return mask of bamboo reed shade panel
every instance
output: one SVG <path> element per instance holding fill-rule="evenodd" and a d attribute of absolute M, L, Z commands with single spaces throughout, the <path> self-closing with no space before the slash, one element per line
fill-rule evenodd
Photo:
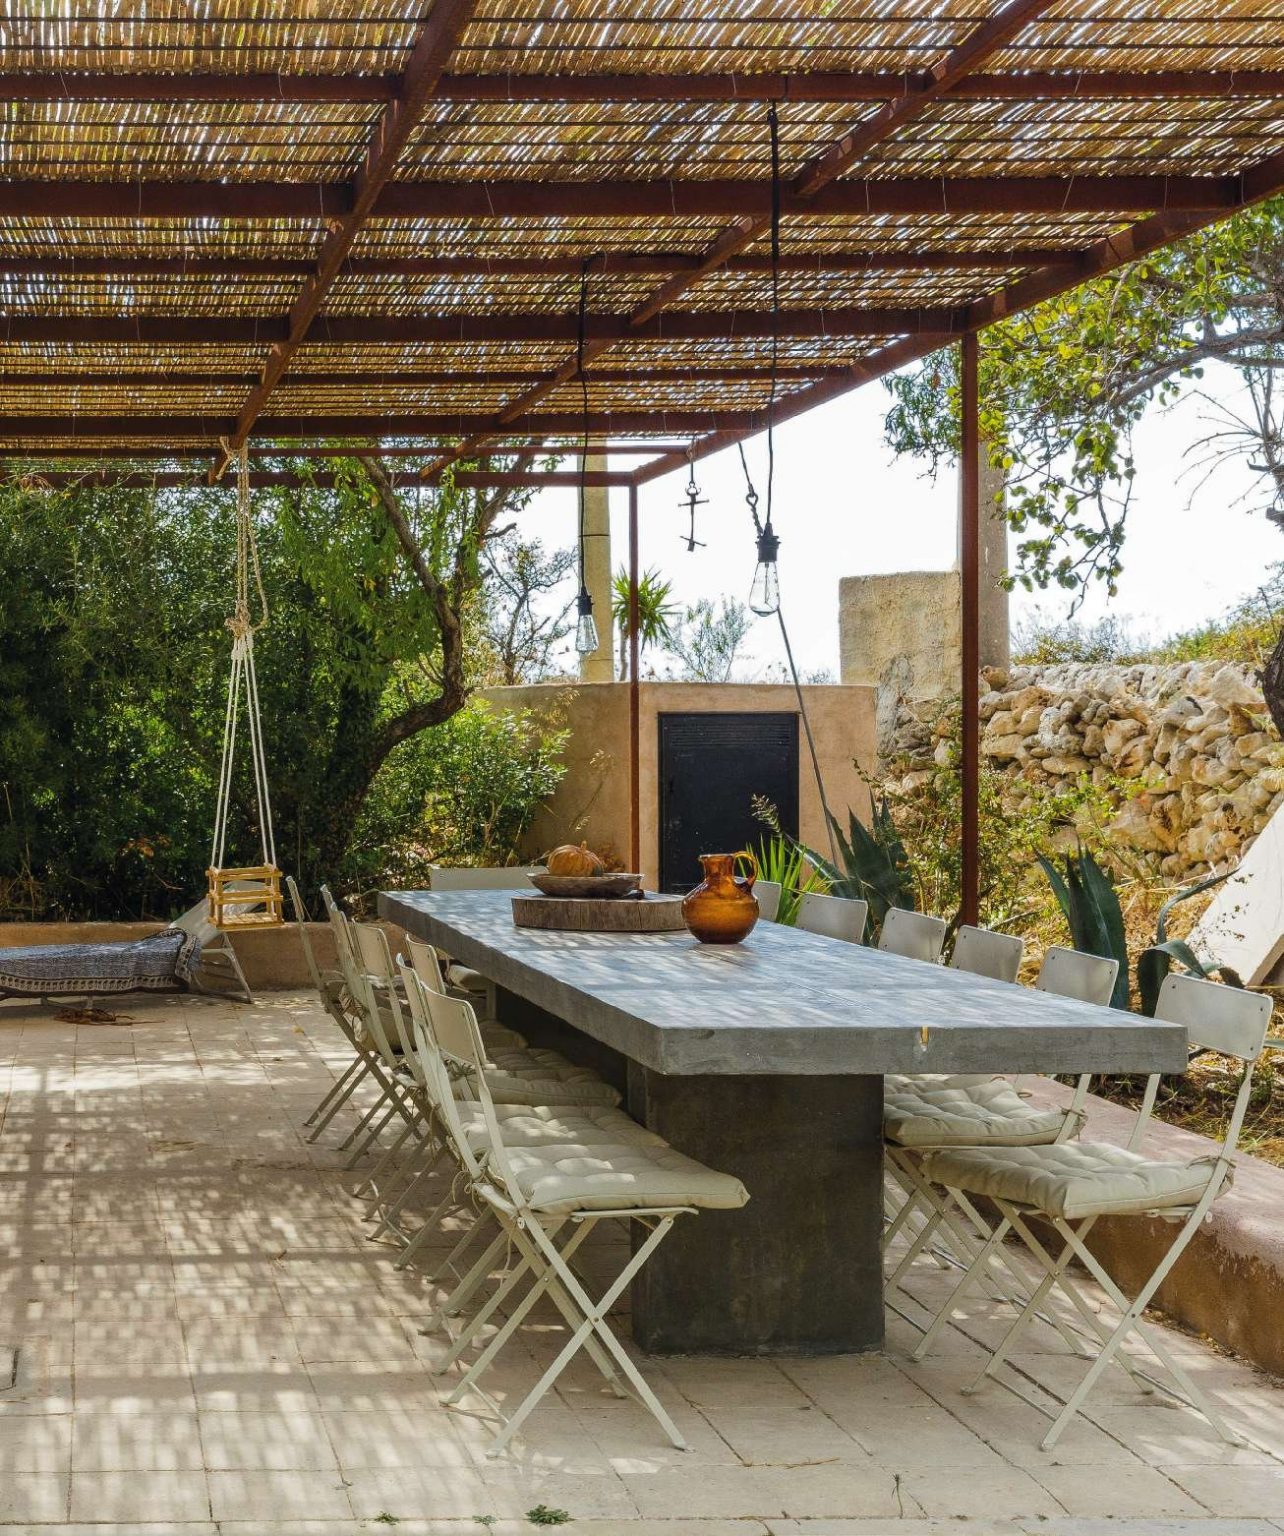
<path fill-rule="evenodd" d="M 390 421 L 428 439 L 572 439 L 582 397 L 573 367 L 581 263 L 589 262 L 590 409 L 619 436 L 731 438 L 764 422 L 772 359 L 766 95 L 779 96 L 783 190 L 779 402 L 791 412 L 938 346 L 1009 303 L 1019 306 L 1284 188 L 1284 0 L 737 0 L 110 0 L 14 0 L 0 7 L 0 448 L 36 455 L 93 445 L 209 456 L 234 432 L 372 438 Z"/>

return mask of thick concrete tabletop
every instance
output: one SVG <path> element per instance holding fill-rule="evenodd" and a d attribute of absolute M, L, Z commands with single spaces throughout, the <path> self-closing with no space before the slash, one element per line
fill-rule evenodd
<path fill-rule="evenodd" d="M 381 915 L 445 949 L 463 963 L 642 1065 L 665 1075 L 829 1075 L 981 1071 L 1063 1073 L 1182 1072 L 1186 1064 L 1186 1033 L 1176 1026 L 897 956 L 763 921 L 740 946 L 703 946 L 686 934 L 591 934 L 516 928 L 511 917 L 511 892 L 471 892 L 384 892 L 378 900 Z"/>

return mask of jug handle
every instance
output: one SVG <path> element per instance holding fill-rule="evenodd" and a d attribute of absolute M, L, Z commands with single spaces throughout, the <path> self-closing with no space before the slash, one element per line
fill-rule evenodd
<path fill-rule="evenodd" d="M 752 872 L 748 877 L 736 879 L 736 883 L 748 892 L 752 892 L 753 888 L 760 876 L 760 868 L 756 857 L 750 849 L 746 848 L 734 855 L 735 860 L 747 859 L 752 867 Z"/>

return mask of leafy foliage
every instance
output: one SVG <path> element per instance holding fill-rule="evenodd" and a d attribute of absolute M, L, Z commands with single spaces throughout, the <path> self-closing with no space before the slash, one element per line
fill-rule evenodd
<path fill-rule="evenodd" d="M 1005 514 L 1018 539 L 1015 579 L 1028 588 L 1054 585 L 1073 590 L 1094 578 L 1115 591 L 1135 466 L 1131 434 L 1147 408 L 1171 403 L 1215 361 L 1235 366 L 1249 389 L 1251 418 L 1227 423 L 1208 445 L 1213 457 L 1237 456 L 1260 474 L 1266 516 L 1284 526 L 1284 427 L 1276 374 L 1284 359 L 1284 201 L 1278 198 L 985 330 L 980 353 L 981 430 L 993 463 L 1006 477 Z M 887 437 L 897 451 L 926 455 L 934 468 L 958 456 L 960 384 L 957 349 L 950 349 L 887 382 L 894 399 L 886 421 Z"/>
<path fill-rule="evenodd" d="M 167 917 L 188 904 L 204 884 L 226 689 L 233 550 L 230 491 L 193 485 L 178 492 L 103 486 L 55 492 L 11 479 L 0 485 L 0 563 L 24 577 L 0 586 L 0 911 L 29 916 Z M 256 492 L 259 544 L 273 618 L 258 642 L 258 668 L 279 858 L 308 886 L 344 865 L 371 783 L 394 753 L 459 712 L 469 696 L 461 661 L 477 601 L 486 533 L 500 505 L 463 492 L 395 498 L 400 532 L 367 469 L 344 460 L 337 488 Z M 255 845 L 239 796 L 228 854 L 239 858 Z"/>
<path fill-rule="evenodd" d="M 672 600 L 672 583 L 663 579 L 657 568 L 648 568 L 638 578 L 638 639 L 640 655 L 649 649 L 664 648 L 671 640 L 682 609 Z M 621 678 L 627 678 L 631 633 L 630 588 L 628 572 L 622 568 L 615 574 L 612 585 L 612 617 L 619 636 L 620 655 L 619 670 Z"/>
<path fill-rule="evenodd" d="M 514 860 L 535 813 L 553 792 L 566 770 L 560 756 L 570 733 L 527 712 L 496 709 L 478 699 L 435 730 L 422 733 L 394 751 L 376 779 L 364 805 L 339 877 L 345 890 L 364 890 L 389 876 L 404 885 L 426 885 L 429 864 L 502 865 Z"/>
<path fill-rule="evenodd" d="M 539 682 L 551 674 L 555 651 L 573 630 L 573 602 L 564 602 L 561 607 L 542 607 L 540 599 L 552 592 L 575 570 L 577 556 L 573 547 L 547 553 L 539 539 L 523 539 L 515 528 L 509 528 L 487 542 L 484 555 L 486 581 L 482 592 L 485 617 L 485 637 L 493 653 L 494 683 L 505 685 Z"/>
<path fill-rule="evenodd" d="M 683 680 L 716 683 L 730 683 L 744 643 L 754 623 L 754 617 L 744 603 L 723 597 L 718 608 L 708 599 L 701 599 L 694 605 L 686 608 L 681 618 L 671 629 L 668 646 L 680 664 L 679 675 Z"/>

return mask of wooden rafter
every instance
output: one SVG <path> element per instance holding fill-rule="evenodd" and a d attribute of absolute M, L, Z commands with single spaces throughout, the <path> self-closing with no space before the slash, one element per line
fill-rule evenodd
<path fill-rule="evenodd" d="M 713 242 L 725 253 L 715 262 L 712 248 L 673 280 L 672 297 L 735 256 L 766 231 L 772 191 L 768 179 L 715 178 L 708 180 L 500 180 L 483 182 L 400 180 L 388 183 L 360 219 L 374 209 L 382 220 L 444 221 L 462 219 L 629 218 L 660 220 L 713 217 L 734 219 L 734 231 Z M 843 177 L 807 193 L 785 190 L 781 214 L 787 218 L 852 218 L 925 215 L 1135 213 L 1175 208 L 1193 212 L 1232 208 L 1239 184 L 1235 176 L 1168 175 Z M 355 236 L 353 199 L 346 185 L 301 182 L 51 181 L 13 179 L 0 183 L 0 218 L 143 220 L 178 219 L 329 221 Z"/>
<path fill-rule="evenodd" d="M 214 438 L 223 424 L 217 416 L 139 413 L 93 414 L 11 414 L 0 418 L 0 441 L 22 443 L 24 453 L 46 452 L 26 445 L 44 439 L 121 441 L 135 438 L 163 444 Z M 263 440 L 308 439 L 323 437 L 372 439 L 472 433 L 490 420 L 489 416 L 464 412 L 400 413 L 262 415 L 258 431 Z M 668 432 L 678 434 L 723 430 L 755 430 L 761 413 L 746 411 L 674 410 L 600 412 L 589 416 L 591 437 Z M 530 416 L 505 435 L 510 438 L 574 435 L 583 428 L 583 416 L 573 412 L 551 412 Z"/>
<path fill-rule="evenodd" d="M 867 272 L 990 271 L 1076 260 L 1076 248 L 1017 243 L 1003 247 L 925 247 L 912 250 L 825 250 L 783 254 L 779 270 L 786 275 L 856 275 Z M 0 251 L 0 274 L 58 279 L 109 276 L 221 277 L 289 277 L 309 275 L 315 263 L 299 259 L 243 256 L 61 255 L 26 256 Z M 578 275 L 582 261 L 576 256 L 408 255 L 350 258 L 343 267 L 345 277 L 553 277 Z M 594 271 L 626 277 L 664 277 L 696 269 L 698 256 L 670 253 L 638 254 L 620 252 L 604 254 Z M 768 275 L 772 269 L 769 255 L 750 252 L 730 260 L 724 270 L 737 274 Z"/>
<path fill-rule="evenodd" d="M 154 345 L 288 343 L 288 322 L 276 316 L 114 316 L 18 315 L 4 321 L 0 343 L 59 342 L 69 343 L 144 342 Z M 311 337 L 314 342 L 348 346 L 447 343 L 569 342 L 576 338 L 576 318 L 563 313 L 523 311 L 395 316 L 326 316 Z M 635 326 L 628 316 L 589 315 L 586 329 L 599 354 L 624 340 L 707 340 L 764 339 L 776 329 L 771 317 L 756 309 L 676 311 Z M 886 336 L 904 332 L 950 334 L 955 330 L 955 310 L 945 307 L 906 309 L 862 307 L 785 310 L 778 319 L 778 334 L 783 337 L 838 338 L 844 336 Z"/>
<path fill-rule="evenodd" d="M 1210 217 L 1170 211 L 1128 227 L 1082 250 L 1072 266 L 1059 265 L 1038 271 L 963 309 L 959 314 L 960 334 L 973 334 L 1002 319 L 1142 258 L 1217 221 Z M 784 421 L 918 360 L 934 348 L 919 338 L 904 338 L 845 369 L 846 379 L 832 379 L 795 391 L 780 405 L 775 418 Z M 659 456 L 638 473 L 639 481 L 654 479 L 682 467 L 693 458 L 701 458 L 754 434 L 722 431 L 710 433 L 698 442 Z M 1284 193 L 1284 153 L 1266 158 L 1238 177 L 1239 193 L 1236 210 Z"/>
<path fill-rule="evenodd" d="M 786 74 L 772 72 L 626 75 L 445 74 L 435 95 L 452 102 L 550 103 L 554 102 L 815 101 L 846 102 L 894 100 L 927 83 L 927 74 L 824 72 Z M 60 71 L 0 74 L 0 100 L 17 101 L 287 103 L 374 103 L 392 101 L 399 85 L 397 75 L 273 73 L 186 74 Z M 1015 100 L 1102 99 L 1210 99 L 1227 96 L 1266 98 L 1284 97 L 1284 70 L 1212 71 L 1207 70 L 1123 71 L 1070 70 L 974 74 L 959 82 L 953 93 L 963 99 Z"/>
<path fill-rule="evenodd" d="M 251 389 L 226 440 L 226 450 L 211 472 L 218 475 L 251 431 L 321 309 L 357 237 L 378 200 L 438 84 L 458 40 L 475 9 L 478 0 L 431 0 L 431 7 L 423 23 L 406 68 L 368 143 L 364 161 L 352 182 L 344 212 L 331 223 L 317 259 L 316 270 L 306 281 L 289 312 L 284 340 L 272 346 L 258 383 Z"/>
<path fill-rule="evenodd" d="M 928 77 L 818 154 L 792 183 L 788 200 L 781 199 L 780 213 L 793 212 L 795 205 L 812 206 L 862 155 L 910 121 L 1011 40 L 1020 28 L 1049 8 L 1055 0 L 1009 0 L 996 15 L 973 32 L 933 68 Z M 649 323 L 687 289 L 740 254 L 764 234 L 771 225 L 772 209 L 770 195 L 766 207 L 751 211 L 753 204 L 744 205 L 706 250 L 693 270 L 667 279 L 632 311 L 630 323 L 636 330 Z M 498 413 L 496 425 L 507 426 L 601 354 L 602 347 L 597 344 L 568 359 L 541 384 L 529 389 Z M 455 457 L 464 457 L 485 445 L 485 437 L 462 443 Z M 872 185 L 865 183 L 866 196 L 874 196 Z"/>

